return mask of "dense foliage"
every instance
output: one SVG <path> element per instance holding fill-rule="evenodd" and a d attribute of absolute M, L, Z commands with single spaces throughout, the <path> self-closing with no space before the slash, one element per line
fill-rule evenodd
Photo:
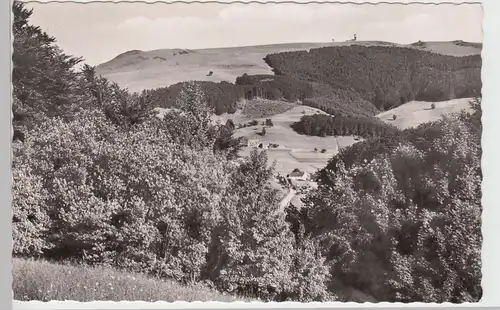
<path fill-rule="evenodd" d="M 250 76 L 245 74 L 237 78 L 235 84 L 224 82 L 219 83 L 204 81 L 196 81 L 203 92 L 204 98 L 215 111 L 217 115 L 225 113 L 235 113 L 238 106 L 238 101 L 243 99 L 250 100 L 256 98 L 260 98 L 270 100 L 283 100 L 293 102 L 313 97 L 313 88 L 309 83 L 300 81 L 293 78 L 279 76 L 265 75 L 258 75 Z M 147 98 L 158 107 L 169 108 L 175 104 L 181 91 L 187 82 L 182 82 L 167 87 L 163 87 L 151 90 L 143 91 L 141 95 Z"/>
<path fill-rule="evenodd" d="M 240 99 L 244 98 L 245 94 L 243 88 L 234 84 L 226 82 L 222 82 L 218 83 L 205 81 L 196 81 L 203 93 L 203 100 L 207 102 L 211 107 L 215 109 L 215 113 L 218 115 L 226 113 L 234 113 L 237 108 L 237 104 Z M 147 95 L 155 105 L 153 108 L 156 107 L 169 108 L 175 105 L 179 95 L 187 82 L 182 82 L 166 87 L 162 87 L 155 89 L 143 91 L 142 95 L 145 96 Z"/>
<path fill-rule="evenodd" d="M 306 115 L 302 116 L 299 122 L 292 124 L 292 128 L 299 133 L 311 136 L 318 136 L 322 137 L 329 136 L 346 136 L 351 135 L 360 136 L 366 138 L 376 137 L 384 135 L 390 131 L 397 132 L 397 128 L 386 124 L 380 120 L 374 117 L 360 116 L 345 116 L 341 114 L 333 115 L 316 114 L 314 115 Z"/>
<path fill-rule="evenodd" d="M 241 161 L 232 160 L 231 135 L 235 125 L 230 122 L 223 125 L 211 123 L 212 105 L 208 104 L 199 83 L 185 83 L 170 111 L 161 119 L 152 113 L 152 96 L 131 94 L 103 78 L 96 76 L 94 68 L 85 65 L 81 71 L 72 70 L 72 57 L 60 60 L 69 70 L 63 81 L 70 85 L 60 90 L 60 95 L 68 97 L 66 102 L 53 101 L 47 90 L 61 86 L 57 79 L 46 80 L 38 95 L 47 108 L 37 110 L 33 99 L 32 118 L 24 121 L 25 139 L 13 141 L 13 255 L 19 257 L 35 257 L 61 261 L 73 261 L 93 265 L 103 265 L 151 274 L 184 282 L 208 282 L 220 290 L 273 300 L 296 299 L 305 300 L 323 300 L 331 297 L 326 290 L 328 271 L 324 265 L 311 263 L 309 257 L 316 254 L 314 246 L 298 246 L 278 204 L 280 196 L 269 184 L 274 170 L 268 167 L 266 154 L 255 152 Z M 43 65 L 37 77 L 18 70 L 12 79 L 16 89 L 23 89 L 29 94 L 38 89 L 36 78 L 52 76 L 59 67 Z M 57 51 L 53 39 L 50 44 L 31 42 L 24 47 L 36 56 L 46 49 Z M 14 5 L 16 17 L 27 22 L 32 13 L 17 1 Z M 22 36 L 25 31 L 33 31 L 42 36 L 40 29 L 23 27 L 16 34 Z M 24 59 L 14 57 L 14 66 L 22 68 Z M 58 53 L 44 55 L 58 59 Z"/>
<path fill-rule="evenodd" d="M 313 88 L 310 83 L 298 80 L 294 78 L 285 76 L 267 75 L 249 75 L 245 74 L 242 76 L 237 78 L 235 84 L 243 86 L 245 90 L 245 99 L 253 99 L 254 97 L 258 97 L 271 100 L 282 100 L 282 99 L 293 102 L 298 100 L 302 101 L 303 99 L 313 97 Z"/>
<path fill-rule="evenodd" d="M 413 302 L 474 302 L 481 298 L 481 267 L 480 258 L 482 237 L 481 232 L 481 171 L 480 167 L 481 149 L 481 112 L 478 100 L 473 105 L 475 112 L 471 115 L 465 113 L 412 129 L 399 134 L 359 143 L 340 153 L 322 172 L 319 189 L 307 198 L 308 207 L 302 216 L 303 234 L 311 234 L 322 246 L 322 251 L 331 267 L 331 275 L 346 285 L 353 286 L 372 295 L 378 300 Z"/>
<path fill-rule="evenodd" d="M 355 91 L 336 88 L 327 84 L 316 82 L 310 82 L 314 90 L 312 98 L 307 98 L 302 101 L 304 105 L 319 109 L 329 114 L 337 115 L 338 114 L 356 116 L 373 116 L 381 112 L 370 102 L 370 101 L 362 98 L 360 94 Z"/>
<path fill-rule="evenodd" d="M 13 85 L 13 120 L 15 129 L 22 130 L 23 126 L 43 121 L 44 117 L 51 116 L 69 116 L 76 106 L 71 104 L 72 100 L 79 98 L 79 94 L 71 90 L 75 88 L 77 81 L 76 77 L 77 73 L 71 68 L 79 63 L 82 59 L 66 55 L 54 43 L 56 39 L 44 33 L 39 27 L 28 24 L 28 18 L 32 13 L 16 2 L 13 6 L 13 23 L 12 27 L 13 37 L 13 51 L 12 60 L 14 64 L 12 73 Z"/>
<path fill-rule="evenodd" d="M 302 51 L 286 52 L 268 55 L 265 60 L 276 74 L 308 81 L 328 84 L 337 90 L 349 93 L 356 92 L 361 98 L 370 102 L 379 110 L 387 110 L 412 100 L 435 101 L 480 96 L 481 82 L 480 76 L 481 62 L 480 55 L 460 57 L 448 56 L 407 48 L 376 46 L 368 47 L 356 45 L 341 47 L 327 47 Z"/>

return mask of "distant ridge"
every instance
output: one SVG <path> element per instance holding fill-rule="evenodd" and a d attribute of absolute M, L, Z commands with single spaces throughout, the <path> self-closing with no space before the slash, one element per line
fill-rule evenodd
<path fill-rule="evenodd" d="M 132 91 L 139 91 L 167 86 L 190 80 L 233 83 L 237 77 L 246 73 L 250 75 L 263 74 L 273 74 L 272 70 L 265 62 L 263 58 L 270 54 L 283 52 L 307 50 L 324 47 L 335 47 L 356 45 L 371 46 L 404 47 L 417 49 L 445 55 L 458 56 L 479 55 L 482 48 L 482 43 L 470 42 L 457 40 L 445 42 L 418 41 L 410 44 L 400 44 L 382 41 L 330 42 L 312 42 L 284 43 L 248 46 L 193 49 L 172 48 L 168 49 L 158 49 L 149 51 L 133 50 L 122 53 L 110 60 L 97 66 L 97 72 L 107 78 Z"/>

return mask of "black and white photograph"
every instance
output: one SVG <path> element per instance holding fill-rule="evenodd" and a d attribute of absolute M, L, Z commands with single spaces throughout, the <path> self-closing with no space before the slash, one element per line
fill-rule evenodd
<path fill-rule="evenodd" d="M 36 2 L 12 0 L 12 288 L 14 301 L 78 301 L 326 302 L 477 303 L 482 299 L 482 165 L 482 4 L 293 4 L 93 2 Z"/>

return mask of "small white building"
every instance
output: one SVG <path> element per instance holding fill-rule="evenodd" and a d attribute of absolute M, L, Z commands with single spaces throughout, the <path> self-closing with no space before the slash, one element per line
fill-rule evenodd
<path fill-rule="evenodd" d="M 287 176 L 288 179 L 293 180 L 305 181 L 308 179 L 308 175 L 307 173 L 296 168 L 288 175 Z"/>
<path fill-rule="evenodd" d="M 248 144 L 247 142 L 248 147 L 259 147 L 259 145 L 261 142 L 259 140 L 255 139 L 248 139 Z"/>

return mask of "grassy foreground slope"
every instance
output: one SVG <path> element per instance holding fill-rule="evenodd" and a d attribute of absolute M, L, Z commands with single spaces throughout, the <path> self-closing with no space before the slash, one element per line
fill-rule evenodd
<path fill-rule="evenodd" d="M 125 272 L 103 267 L 92 267 L 85 265 L 64 265 L 42 261 L 13 258 L 13 283 L 14 299 L 22 301 L 37 300 L 45 301 L 56 300 L 69 300 L 82 302 L 97 301 L 144 301 L 149 302 L 162 301 L 173 302 L 178 300 L 187 301 L 218 301 L 229 302 L 244 299 L 238 299 L 231 296 L 214 291 L 202 285 L 182 285 L 175 281 L 149 277 L 143 274 Z"/>

